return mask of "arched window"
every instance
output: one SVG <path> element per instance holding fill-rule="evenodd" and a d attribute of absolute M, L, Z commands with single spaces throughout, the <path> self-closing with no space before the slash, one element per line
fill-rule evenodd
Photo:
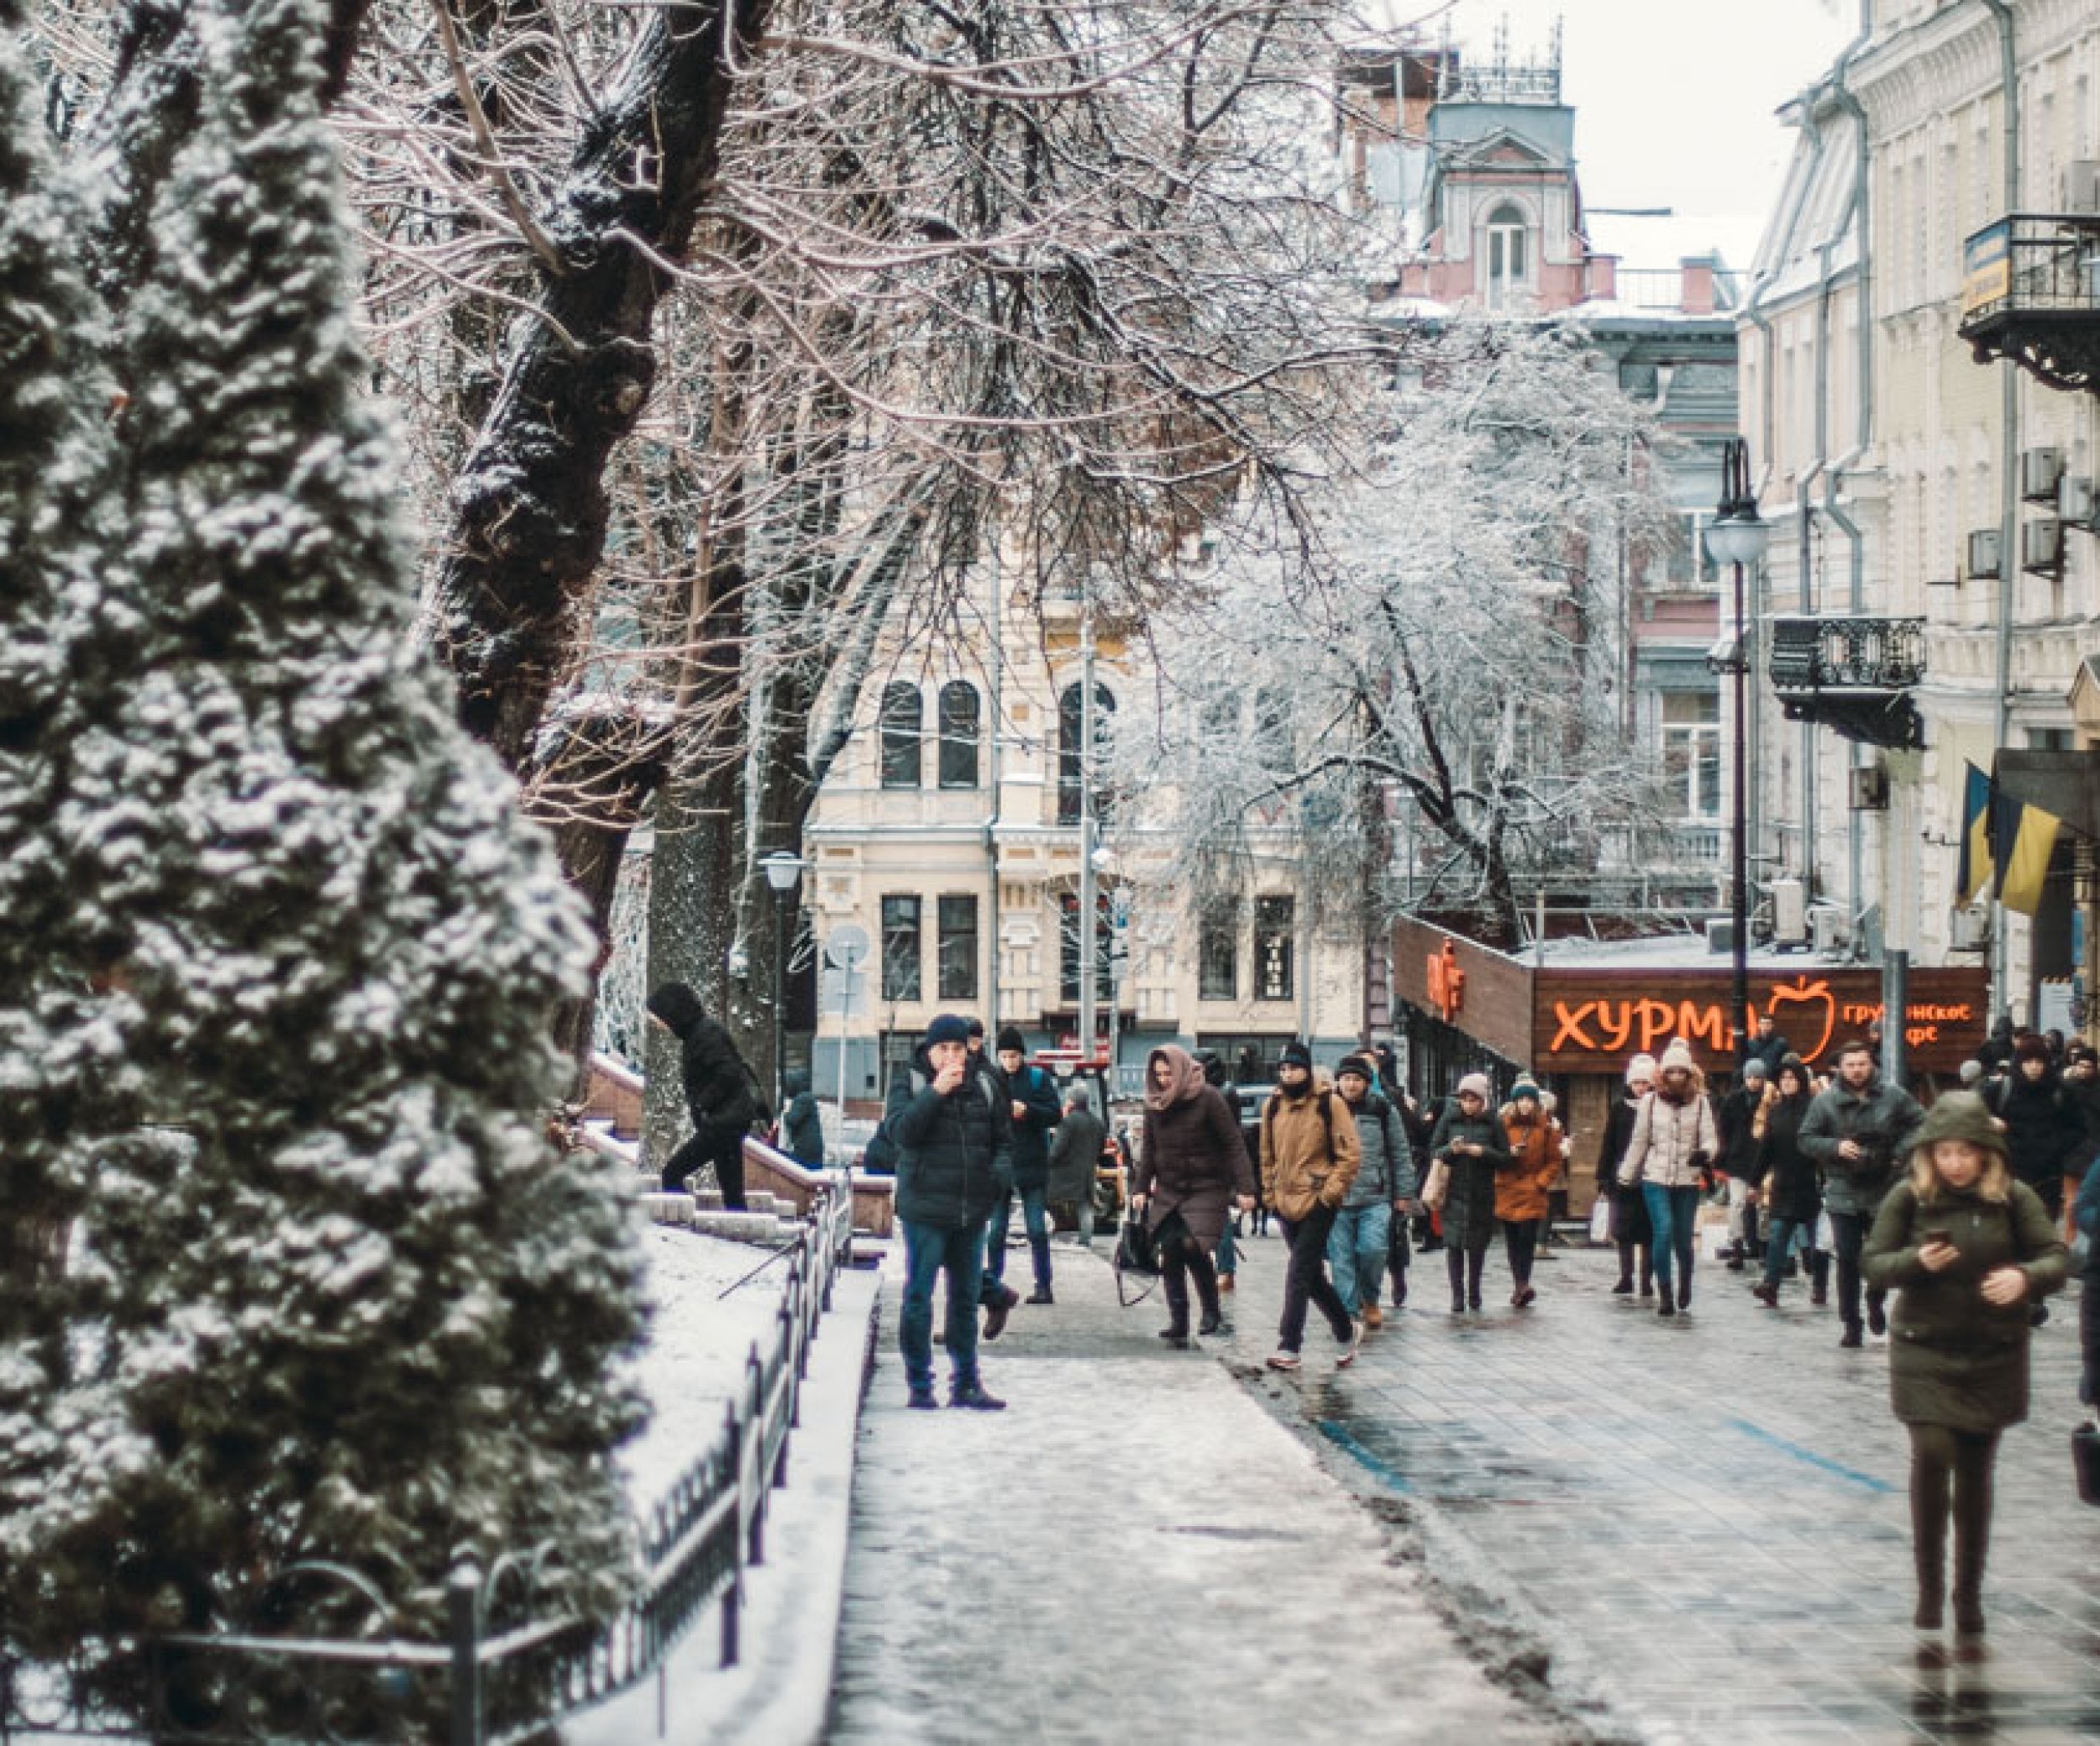
<path fill-rule="evenodd" d="M 917 687 L 898 682 L 884 687 L 880 708 L 880 785 L 885 789 L 917 789 L 921 784 L 922 701 Z"/>
<path fill-rule="evenodd" d="M 942 789 L 969 789 L 979 786 L 980 698 L 976 687 L 966 682 L 953 681 L 943 687 L 939 698 L 939 722 L 938 782 Z"/>
<path fill-rule="evenodd" d="M 1059 697 L 1058 820 L 1060 824 L 1078 824 L 1081 815 L 1081 784 L 1086 763 L 1093 763 L 1096 818 L 1100 811 L 1098 755 L 1104 746 L 1115 703 L 1112 694 L 1097 681 L 1093 688 L 1093 759 L 1082 757 L 1082 688 L 1076 683 L 1067 687 Z"/>
<path fill-rule="evenodd" d="M 1507 201 L 1493 210 L 1486 221 L 1485 232 L 1487 302 L 1490 309 L 1506 309 L 1516 307 L 1530 284 L 1530 235 L 1528 222 L 1521 208 Z"/>

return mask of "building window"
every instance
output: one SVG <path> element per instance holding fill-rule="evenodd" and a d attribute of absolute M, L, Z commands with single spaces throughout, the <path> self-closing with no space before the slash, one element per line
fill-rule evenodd
<path fill-rule="evenodd" d="M 1062 1001 L 1076 1003 L 1079 1000 L 1082 930 L 1079 922 L 1079 902 L 1076 893 L 1066 892 L 1060 898 L 1060 988 Z M 1108 890 L 1096 889 L 1094 991 L 1098 1005 L 1106 1008 L 1114 993 L 1113 896 Z"/>
<path fill-rule="evenodd" d="M 1664 692 L 1662 697 L 1662 761 L 1667 789 L 1684 819 L 1703 822 L 1719 820 L 1721 799 L 1721 761 L 1718 695 L 1714 692 Z"/>
<path fill-rule="evenodd" d="M 1241 910 L 1237 904 L 1212 906 L 1203 912 L 1199 928 L 1199 998 L 1208 1001 L 1235 1001 L 1237 998 L 1237 951 Z"/>
<path fill-rule="evenodd" d="M 1255 998 L 1263 1001 L 1287 1001 L 1294 998 L 1295 902 L 1291 896 L 1257 897 L 1254 906 Z"/>
<path fill-rule="evenodd" d="M 937 995 L 942 1000 L 975 1000 L 978 993 L 978 901 L 975 896 L 942 896 L 937 901 Z"/>
<path fill-rule="evenodd" d="M 1083 702 L 1081 687 L 1076 684 L 1068 687 L 1059 697 L 1058 822 L 1062 824 L 1078 824 L 1081 814 L 1081 784 L 1085 767 L 1090 762 L 1097 766 L 1116 704 L 1111 693 L 1097 682 L 1093 688 L 1093 759 L 1083 758 L 1081 750 Z M 1094 817 L 1101 817 L 1101 796 L 1097 789 L 1094 795 Z"/>
<path fill-rule="evenodd" d="M 971 789 L 979 786 L 980 698 L 975 686 L 957 680 L 943 687 L 939 698 L 939 784 L 942 789 Z"/>
<path fill-rule="evenodd" d="M 1506 202 L 1488 215 L 1485 233 L 1487 278 L 1487 304 L 1491 309 L 1515 309 L 1529 281 L 1528 225 L 1521 209 Z"/>
<path fill-rule="evenodd" d="M 893 682 L 884 690 L 880 710 L 880 784 L 884 789 L 917 789 L 921 782 L 922 699 L 916 686 Z"/>
<path fill-rule="evenodd" d="M 880 900 L 882 936 L 882 983 L 884 1000 L 893 1003 L 915 1002 L 922 998 L 921 901 L 917 896 L 884 896 Z"/>

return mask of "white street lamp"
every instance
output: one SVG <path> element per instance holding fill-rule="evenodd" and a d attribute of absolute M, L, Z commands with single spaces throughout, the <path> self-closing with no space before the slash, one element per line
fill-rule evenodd
<path fill-rule="evenodd" d="M 806 863 L 790 850 L 777 850 L 760 858 L 758 862 L 775 896 L 775 940 L 772 989 L 772 1050 L 775 1096 L 773 1107 L 777 1117 L 784 1116 L 784 990 L 787 948 L 787 908 L 789 897 L 798 887 Z"/>

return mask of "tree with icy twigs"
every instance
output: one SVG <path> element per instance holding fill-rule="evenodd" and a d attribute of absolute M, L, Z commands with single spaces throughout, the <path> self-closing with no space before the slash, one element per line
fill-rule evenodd
<path fill-rule="evenodd" d="M 69 859 L 78 935 L 99 953 L 112 1108 L 153 1118 L 97 1133 L 67 1273 L 77 1315 L 65 1370 L 43 1393 L 46 1467 L 31 1498 L 12 1491 L 0 1557 L 11 1626 L 48 1652 L 130 1630 L 255 1624 L 322 1630 L 351 1621 L 274 1579 L 296 1560 L 336 1560 L 379 1585 L 402 1631 L 434 1630 L 453 1560 L 552 1544 L 579 1608 L 601 1607 L 632 1568 L 628 1519 L 611 1456 L 640 1416 L 619 1361 L 639 1339 L 639 1247 L 619 1183 L 587 1154 L 558 1155 L 540 1121 L 554 1084 L 548 1015 L 589 974 L 589 932 L 494 760 L 456 728 L 443 685 L 411 645 L 412 558 L 397 521 L 390 436 L 361 393 L 370 370 L 351 332 L 337 173 L 319 104 L 319 0 L 206 0 L 198 14 L 204 108 L 151 212 L 154 266 L 118 326 L 111 357 L 130 398 L 120 425 L 115 544 L 100 574 L 124 590 L 136 661 L 89 676 L 44 835 Z"/>

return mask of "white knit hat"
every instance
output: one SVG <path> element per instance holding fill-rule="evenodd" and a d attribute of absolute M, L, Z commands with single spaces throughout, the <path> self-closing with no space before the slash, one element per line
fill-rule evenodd
<path fill-rule="evenodd" d="M 1629 1087 L 1637 1080 L 1645 1080 L 1652 1082 L 1657 1075 L 1657 1062 L 1653 1055 L 1645 1052 L 1634 1055 L 1629 1062 L 1623 1076 Z"/>
<path fill-rule="evenodd" d="M 1676 1068 L 1695 1072 L 1698 1065 L 1688 1044 L 1682 1037 L 1672 1039 L 1666 1047 L 1659 1060 L 1659 1071 L 1666 1073 Z"/>
<path fill-rule="evenodd" d="M 1492 1095 L 1491 1082 L 1486 1074 L 1472 1073 L 1464 1076 L 1458 1081 L 1455 1095 L 1461 1096 L 1470 1094 L 1478 1096 L 1484 1103 L 1490 1100 Z"/>

